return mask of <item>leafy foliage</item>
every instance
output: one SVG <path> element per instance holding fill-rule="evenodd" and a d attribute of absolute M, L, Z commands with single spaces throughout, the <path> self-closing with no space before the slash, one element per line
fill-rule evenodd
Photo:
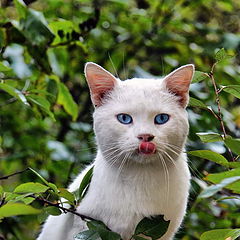
<path fill-rule="evenodd" d="M 135 240 L 137 235 L 142 234 L 145 236 L 151 237 L 152 240 L 158 239 L 164 235 L 167 231 L 170 221 L 165 221 L 163 215 L 158 215 L 160 216 L 155 216 L 151 218 L 145 218 L 140 221 L 136 227 L 134 235 Z"/>
<path fill-rule="evenodd" d="M 83 66 L 86 61 L 95 61 L 122 78 L 152 74 L 158 76 L 164 75 L 178 66 L 193 62 L 197 69 L 190 91 L 189 115 L 190 125 L 189 141 L 187 146 L 193 178 L 188 212 L 183 228 L 176 238 L 185 240 L 192 239 L 235 239 L 239 237 L 240 219 L 239 215 L 240 173 L 239 155 L 240 121 L 239 95 L 240 83 L 238 50 L 240 45 L 238 14 L 240 10 L 240 3 L 236 0 L 187 1 L 129 0 L 124 1 L 56 0 L 39 1 L 2 0 L 0 11 L 0 177 L 0 238 L 13 240 L 20 239 L 32 240 L 36 238 L 40 224 L 49 215 L 63 214 L 67 210 L 61 207 L 63 202 L 72 205 L 72 215 L 77 202 L 83 197 L 91 178 L 91 172 L 87 175 L 80 188 L 79 193 L 71 193 L 65 188 L 81 169 L 92 160 L 94 152 L 93 138 L 90 115 L 92 109 L 87 87 L 83 75 Z M 90 221 L 88 225 L 89 230 L 78 234 L 74 239 L 119 239 L 119 235 L 113 233 L 103 225 Z M 152 221 L 144 219 L 142 223 L 144 227 L 161 224 L 166 231 L 167 223 L 160 218 Z M 134 235 L 135 240 L 140 240 L 142 236 Z M 149 235 L 154 240 L 156 235 Z M 155 233 L 160 234 L 161 229 Z"/>

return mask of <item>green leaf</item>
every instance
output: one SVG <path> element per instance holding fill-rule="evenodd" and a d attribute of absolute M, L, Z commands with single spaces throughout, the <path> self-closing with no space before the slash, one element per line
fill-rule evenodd
<path fill-rule="evenodd" d="M 206 79 L 207 77 L 208 79 L 208 77 L 207 73 L 206 73 L 199 71 L 195 71 L 194 76 L 192 82 L 192 83 L 196 83 Z"/>
<path fill-rule="evenodd" d="M 94 166 L 90 168 L 85 175 L 82 180 L 79 187 L 78 192 L 78 196 L 80 201 L 81 201 L 85 194 L 83 193 L 86 193 L 86 189 L 87 189 L 90 183 L 92 177 L 93 171 Z"/>
<path fill-rule="evenodd" d="M 27 197 L 29 196 L 33 193 L 22 194 L 8 193 L 6 195 L 6 200 L 10 202 L 18 202 L 22 201 L 23 202 L 27 205 L 34 201 L 35 199 L 31 197 Z"/>
<path fill-rule="evenodd" d="M 30 197 L 26 197 L 22 199 L 22 202 L 27 205 L 31 204 L 35 199 L 35 198 Z"/>
<path fill-rule="evenodd" d="M 93 220 L 89 222 L 88 221 L 87 225 L 89 229 L 95 231 L 99 235 L 102 240 L 120 240 L 121 238 L 121 236 L 117 233 L 111 231 L 107 229 L 107 228 L 103 222 L 95 220 Z"/>
<path fill-rule="evenodd" d="M 49 25 L 50 29 L 52 30 L 55 35 L 55 38 L 53 42 L 52 41 L 52 45 L 59 44 L 59 43 L 68 41 L 67 37 L 66 36 L 72 33 L 74 29 L 74 25 L 73 22 L 67 20 L 61 19 L 58 20 L 53 22 L 52 21 Z"/>
<path fill-rule="evenodd" d="M 236 139 L 226 138 L 225 141 L 224 140 L 226 146 L 230 148 L 233 152 L 239 155 L 240 155 L 240 139 Z"/>
<path fill-rule="evenodd" d="M 198 197 L 199 198 L 207 198 L 212 196 L 216 193 L 224 188 L 228 185 L 239 180 L 240 180 L 240 176 L 237 176 L 233 177 L 223 179 L 219 184 L 218 184 L 208 187 L 202 191 Z"/>
<path fill-rule="evenodd" d="M 100 238 L 99 234 L 94 230 L 87 230 L 79 233 L 75 236 L 74 237 L 75 240 L 79 239 L 82 240 L 99 240 Z"/>
<path fill-rule="evenodd" d="M 3 188 L 0 184 L 0 198 L 4 192 Z"/>
<path fill-rule="evenodd" d="M 216 229 L 218 230 L 214 230 L 208 231 L 206 232 L 201 235 L 200 240 L 234 240 L 240 236 L 240 229 Z"/>
<path fill-rule="evenodd" d="M 98 230 L 98 233 L 102 240 L 120 240 L 121 238 L 121 236 L 117 233 L 107 230 Z"/>
<path fill-rule="evenodd" d="M 95 220 L 90 220 L 92 221 L 87 222 L 87 225 L 89 229 L 94 230 L 102 229 L 106 230 L 107 228 L 105 224 L 103 222 Z"/>
<path fill-rule="evenodd" d="M 20 185 L 15 188 L 14 192 L 17 193 L 41 193 L 45 192 L 50 188 L 46 186 L 39 183 L 31 182 L 27 182 L 29 183 L 25 183 Z"/>
<path fill-rule="evenodd" d="M 60 198 L 61 197 L 67 200 L 72 204 L 74 204 L 75 199 L 74 194 L 73 194 L 66 189 L 64 188 L 59 188 L 59 192 L 60 191 L 58 194 Z"/>
<path fill-rule="evenodd" d="M 44 207 L 44 211 L 46 211 L 46 213 L 54 216 L 58 216 L 62 214 L 61 210 L 58 208 L 53 206 L 49 206 L 45 208 Z"/>
<path fill-rule="evenodd" d="M 167 232 L 170 221 L 165 221 L 163 215 L 159 215 L 151 218 L 146 218 L 146 217 L 138 223 L 137 227 L 136 227 L 134 235 L 137 235 L 142 234 L 152 238 L 152 240 L 158 239 L 162 236 Z"/>
<path fill-rule="evenodd" d="M 44 46 L 32 46 L 32 45 L 28 43 L 27 46 L 28 51 L 29 53 L 32 57 L 36 63 L 41 72 L 44 72 L 48 74 L 51 74 L 52 70 L 49 62 L 47 52 L 47 48 Z"/>
<path fill-rule="evenodd" d="M 216 201 L 220 202 L 218 201 L 222 201 L 230 199 L 235 199 L 240 200 L 240 197 L 236 196 L 231 196 L 227 197 L 223 197 L 216 200 Z"/>
<path fill-rule="evenodd" d="M 33 169 L 29 167 L 27 168 L 34 173 L 39 179 L 41 179 L 42 182 L 47 186 L 55 192 L 53 193 L 58 193 L 58 190 L 55 184 L 51 183 L 50 183 L 43 178 L 40 174 Z"/>
<path fill-rule="evenodd" d="M 49 183 L 37 172 L 33 169 L 29 167 L 27 168 L 34 173 L 38 178 L 39 176 L 39 180 L 40 178 L 41 180 L 45 185 L 49 186 Z"/>
<path fill-rule="evenodd" d="M 196 107 L 204 109 L 209 110 L 208 106 L 206 105 L 201 101 L 195 98 L 191 97 L 190 97 L 188 106 L 192 107 Z"/>
<path fill-rule="evenodd" d="M 53 193 L 57 193 L 58 195 L 59 191 L 56 185 L 52 183 L 49 183 L 48 181 L 48 186 L 55 192 Z"/>
<path fill-rule="evenodd" d="M 12 70 L 12 69 L 5 65 L 3 64 L 5 63 L 0 62 L 0 72 L 8 72 Z"/>
<path fill-rule="evenodd" d="M 205 177 L 205 180 L 209 181 L 215 184 L 217 184 L 224 180 L 224 179 L 237 176 L 236 177 L 240 176 L 240 168 L 235 168 L 237 169 L 228 170 L 230 171 L 225 171 L 220 173 L 210 174 Z M 226 186 L 225 188 L 229 189 L 235 192 L 236 193 L 240 193 L 240 181 L 236 181 Z"/>
<path fill-rule="evenodd" d="M 48 100 L 45 98 L 41 96 L 37 95 L 29 94 L 31 95 L 27 96 L 27 99 L 31 102 L 37 105 L 38 106 L 47 114 L 54 120 L 55 120 L 54 114 L 51 112 L 50 108 L 51 106 Z"/>
<path fill-rule="evenodd" d="M 229 168 L 240 168 L 240 162 L 238 161 L 239 162 L 236 161 L 234 162 L 229 162 L 228 165 Z"/>
<path fill-rule="evenodd" d="M 206 143 L 210 142 L 223 141 L 223 139 L 221 135 L 216 133 L 195 133 L 198 135 L 202 142 Z"/>
<path fill-rule="evenodd" d="M 37 218 L 39 223 L 41 224 L 44 223 L 49 216 L 49 214 L 48 213 L 44 211 L 44 208 L 43 211 L 39 214 L 38 214 Z"/>
<path fill-rule="evenodd" d="M 38 214 L 42 211 L 34 208 L 29 205 L 26 205 L 22 203 L 7 203 L 7 204 L 0 207 L 0 218 L 3 217 L 7 217 L 21 215 Z"/>
<path fill-rule="evenodd" d="M 21 19 L 26 17 L 27 12 L 27 8 L 25 4 L 22 0 L 14 0 L 14 4 L 18 12 L 19 18 Z"/>
<path fill-rule="evenodd" d="M 219 154 L 215 152 L 208 150 L 197 150 L 195 151 L 191 151 L 187 153 L 194 156 L 195 156 L 212 161 L 221 165 L 228 167 L 228 162 L 226 158 Z"/>
<path fill-rule="evenodd" d="M 224 91 L 231 94 L 237 98 L 239 98 L 240 100 L 240 85 L 227 85 L 229 86 L 225 86 L 223 87 L 223 91 Z"/>
<path fill-rule="evenodd" d="M 240 176 L 240 168 L 235 168 L 237 169 L 228 170 L 230 171 L 225 171 L 220 173 L 208 174 L 205 178 L 206 180 L 211 182 L 215 184 L 218 184 L 219 183 L 226 178 L 237 176 Z"/>
<path fill-rule="evenodd" d="M 27 9 L 26 15 L 24 19 L 23 17 L 20 22 L 19 29 L 28 41 L 34 46 L 34 45 L 43 47 L 51 43 L 54 38 L 53 34 L 50 30 L 47 25 L 47 23 L 42 13 L 34 10 L 32 9 Z"/>
<path fill-rule="evenodd" d="M 6 201 L 13 201 L 20 195 L 15 193 L 10 192 L 6 192 L 5 195 Z"/>
<path fill-rule="evenodd" d="M 219 62 L 231 57 L 232 56 L 229 56 L 226 52 L 224 48 L 221 48 L 221 49 L 217 51 L 214 57 L 217 62 Z"/>
<path fill-rule="evenodd" d="M 58 83 L 58 97 L 57 102 L 64 107 L 65 111 L 70 115 L 72 116 L 73 121 L 75 121 L 77 119 L 78 115 L 78 105 L 74 102 L 73 98 L 68 89 L 63 83 L 59 82 Z"/>
<path fill-rule="evenodd" d="M 4 83 L 0 83 L 0 89 L 6 92 L 12 96 L 16 98 L 22 102 L 26 105 L 30 106 L 29 105 L 29 103 L 28 103 L 26 98 L 22 92 L 9 85 Z"/>

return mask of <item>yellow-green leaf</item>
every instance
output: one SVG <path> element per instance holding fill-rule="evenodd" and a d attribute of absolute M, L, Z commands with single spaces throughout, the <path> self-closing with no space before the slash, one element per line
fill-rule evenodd
<path fill-rule="evenodd" d="M 224 179 L 218 184 L 210 186 L 203 190 L 198 197 L 199 198 L 207 198 L 212 196 L 217 193 L 217 192 L 221 190 L 228 185 L 239 180 L 240 180 L 240 176 L 236 176 L 234 177 L 226 178 Z"/>
<path fill-rule="evenodd" d="M 24 203 L 7 203 L 7 204 L 0 207 L 0 218 L 3 217 L 7 217 L 21 215 L 38 214 L 42 211 L 41 210 L 33 208 L 32 206 L 23 204 Z"/>
<path fill-rule="evenodd" d="M 224 91 L 231 94 L 236 97 L 240 99 L 240 85 L 227 85 L 229 86 L 225 86 L 222 88 L 223 90 Z"/>
<path fill-rule="evenodd" d="M 209 181 L 215 184 L 219 184 L 222 181 L 227 178 L 233 177 L 237 176 L 236 177 L 240 176 L 240 168 L 234 168 L 236 169 L 226 171 L 219 173 L 210 174 L 205 177 L 205 180 Z M 235 192 L 236 193 L 240 193 L 240 181 L 236 181 L 226 186 L 225 188 L 229 189 Z"/>
<path fill-rule="evenodd" d="M 226 158 L 219 154 L 215 152 L 208 150 L 195 150 L 197 151 L 192 151 L 188 152 L 188 154 L 205 159 L 209 160 L 224 166 L 228 166 L 228 162 Z"/>
<path fill-rule="evenodd" d="M 46 192 L 49 188 L 49 187 L 39 183 L 31 182 L 27 182 L 29 183 L 25 183 L 20 185 L 15 188 L 14 192 L 17 193 L 41 193 Z"/>
<path fill-rule="evenodd" d="M 234 240 L 240 236 L 240 230 L 239 228 L 237 229 L 219 229 L 208 231 L 204 233 L 201 235 L 200 240 Z"/>
<path fill-rule="evenodd" d="M 210 142 L 223 141 L 223 139 L 221 135 L 216 133 L 195 133 L 198 135 L 202 142 L 206 143 Z"/>
<path fill-rule="evenodd" d="M 4 64 L 5 63 L 0 62 L 0 72 L 7 72 L 11 71 L 11 68 L 10 68 Z"/>
<path fill-rule="evenodd" d="M 57 102 L 64 107 L 65 111 L 70 115 L 71 115 L 73 120 L 75 121 L 77 119 L 78 115 L 78 105 L 74 102 L 73 98 L 68 89 L 63 83 L 59 82 L 58 83 L 58 97 Z"/>
<path fill-rule="evenodd" d="M 204 109 L 209 110 L 207 105 L 206 105 L 201 101 L 195 98 L 191 97 L 190 97 L 188 106 L 192 107 L 196 107 Z"/>
<path fill-rule="evenodd" d="M 22 92 L 11 86 L 5 83 L 0 83 L 0 89 L 6 92 L 12 96 L 16 98 L 22 102 L 27 105 L 29 105 L 29 103 L 28 103 L 26 98 Z"/>
<path fill-rule="evenodd" d="M 225 142 L 224 140 L 226 146 L 230 148 L 233 152 L 239 155 L 240 155 L 240 139 L 235 139 L 227 138 L 226 140 L 225 138 Z"/>
<path fill-rule="evenodd" d="M 207 77 L 208 79 L 208 77 L 207 73 L 206 73 L 199 71 L 195 71 L 194 76 L 192 82 L 192 83 L 196 83 L 206 79 Z"/>

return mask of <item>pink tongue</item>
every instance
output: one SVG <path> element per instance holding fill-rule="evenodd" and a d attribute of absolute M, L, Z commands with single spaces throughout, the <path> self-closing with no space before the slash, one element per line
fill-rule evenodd
<path fill-rule="evenodd" d="M 150 142 L 141 142 L 139 146 L 139 152 L 145 154 L 151 154 L 155 153 L 156 147 L 156 145 L 154 143 Z"/>

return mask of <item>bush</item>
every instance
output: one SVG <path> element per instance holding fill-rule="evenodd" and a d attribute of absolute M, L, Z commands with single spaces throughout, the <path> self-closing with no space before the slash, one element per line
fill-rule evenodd
<path fill-rule="evenodd" d="M 0 171 L 0 220 L 1 238 L 6 239 L 35 239 L 40 225 L 49 214 L 58 215 L 68 210 L 61 208 L 60 197 L 74 207 L 81 197 L 82 190 L 76 195 L 67 191 L 66 187 L 82 168 L 92 160 L 95 150 L 90 114 L 92 109 L 87 87 L 83 74 L 84 64 L 88 61 L 94 61 L 122 78 L 149 75 L 161 76 L 180 65 L 193 62 L 197 69 L 190 92 L 191 98 L 188 110 L 190 123 L 189 139 L 187 149 L 193 177 L 191 194 L 188 213 L 183 227 L 176 238 L 185 240 L 192 239 L 236 239 L 239 235 L 240 222 L 239 207 L 240 181 L 239 144 L 240 111 L 239 102 L 240 94 L 239 55 L 237 55 L 240 43 L 238 14 L 240 10 L 240 3 L 236 0 L 200 0 L 196 1 L 180 0 L 175 1 L 143 0 L 110 0 L 106 1 L 54 0 L 39 1 L 31 0 L 2 0 L 0 11 Z M 86 178 L 82 186 L 83 191 L 91 178 Z"/>

